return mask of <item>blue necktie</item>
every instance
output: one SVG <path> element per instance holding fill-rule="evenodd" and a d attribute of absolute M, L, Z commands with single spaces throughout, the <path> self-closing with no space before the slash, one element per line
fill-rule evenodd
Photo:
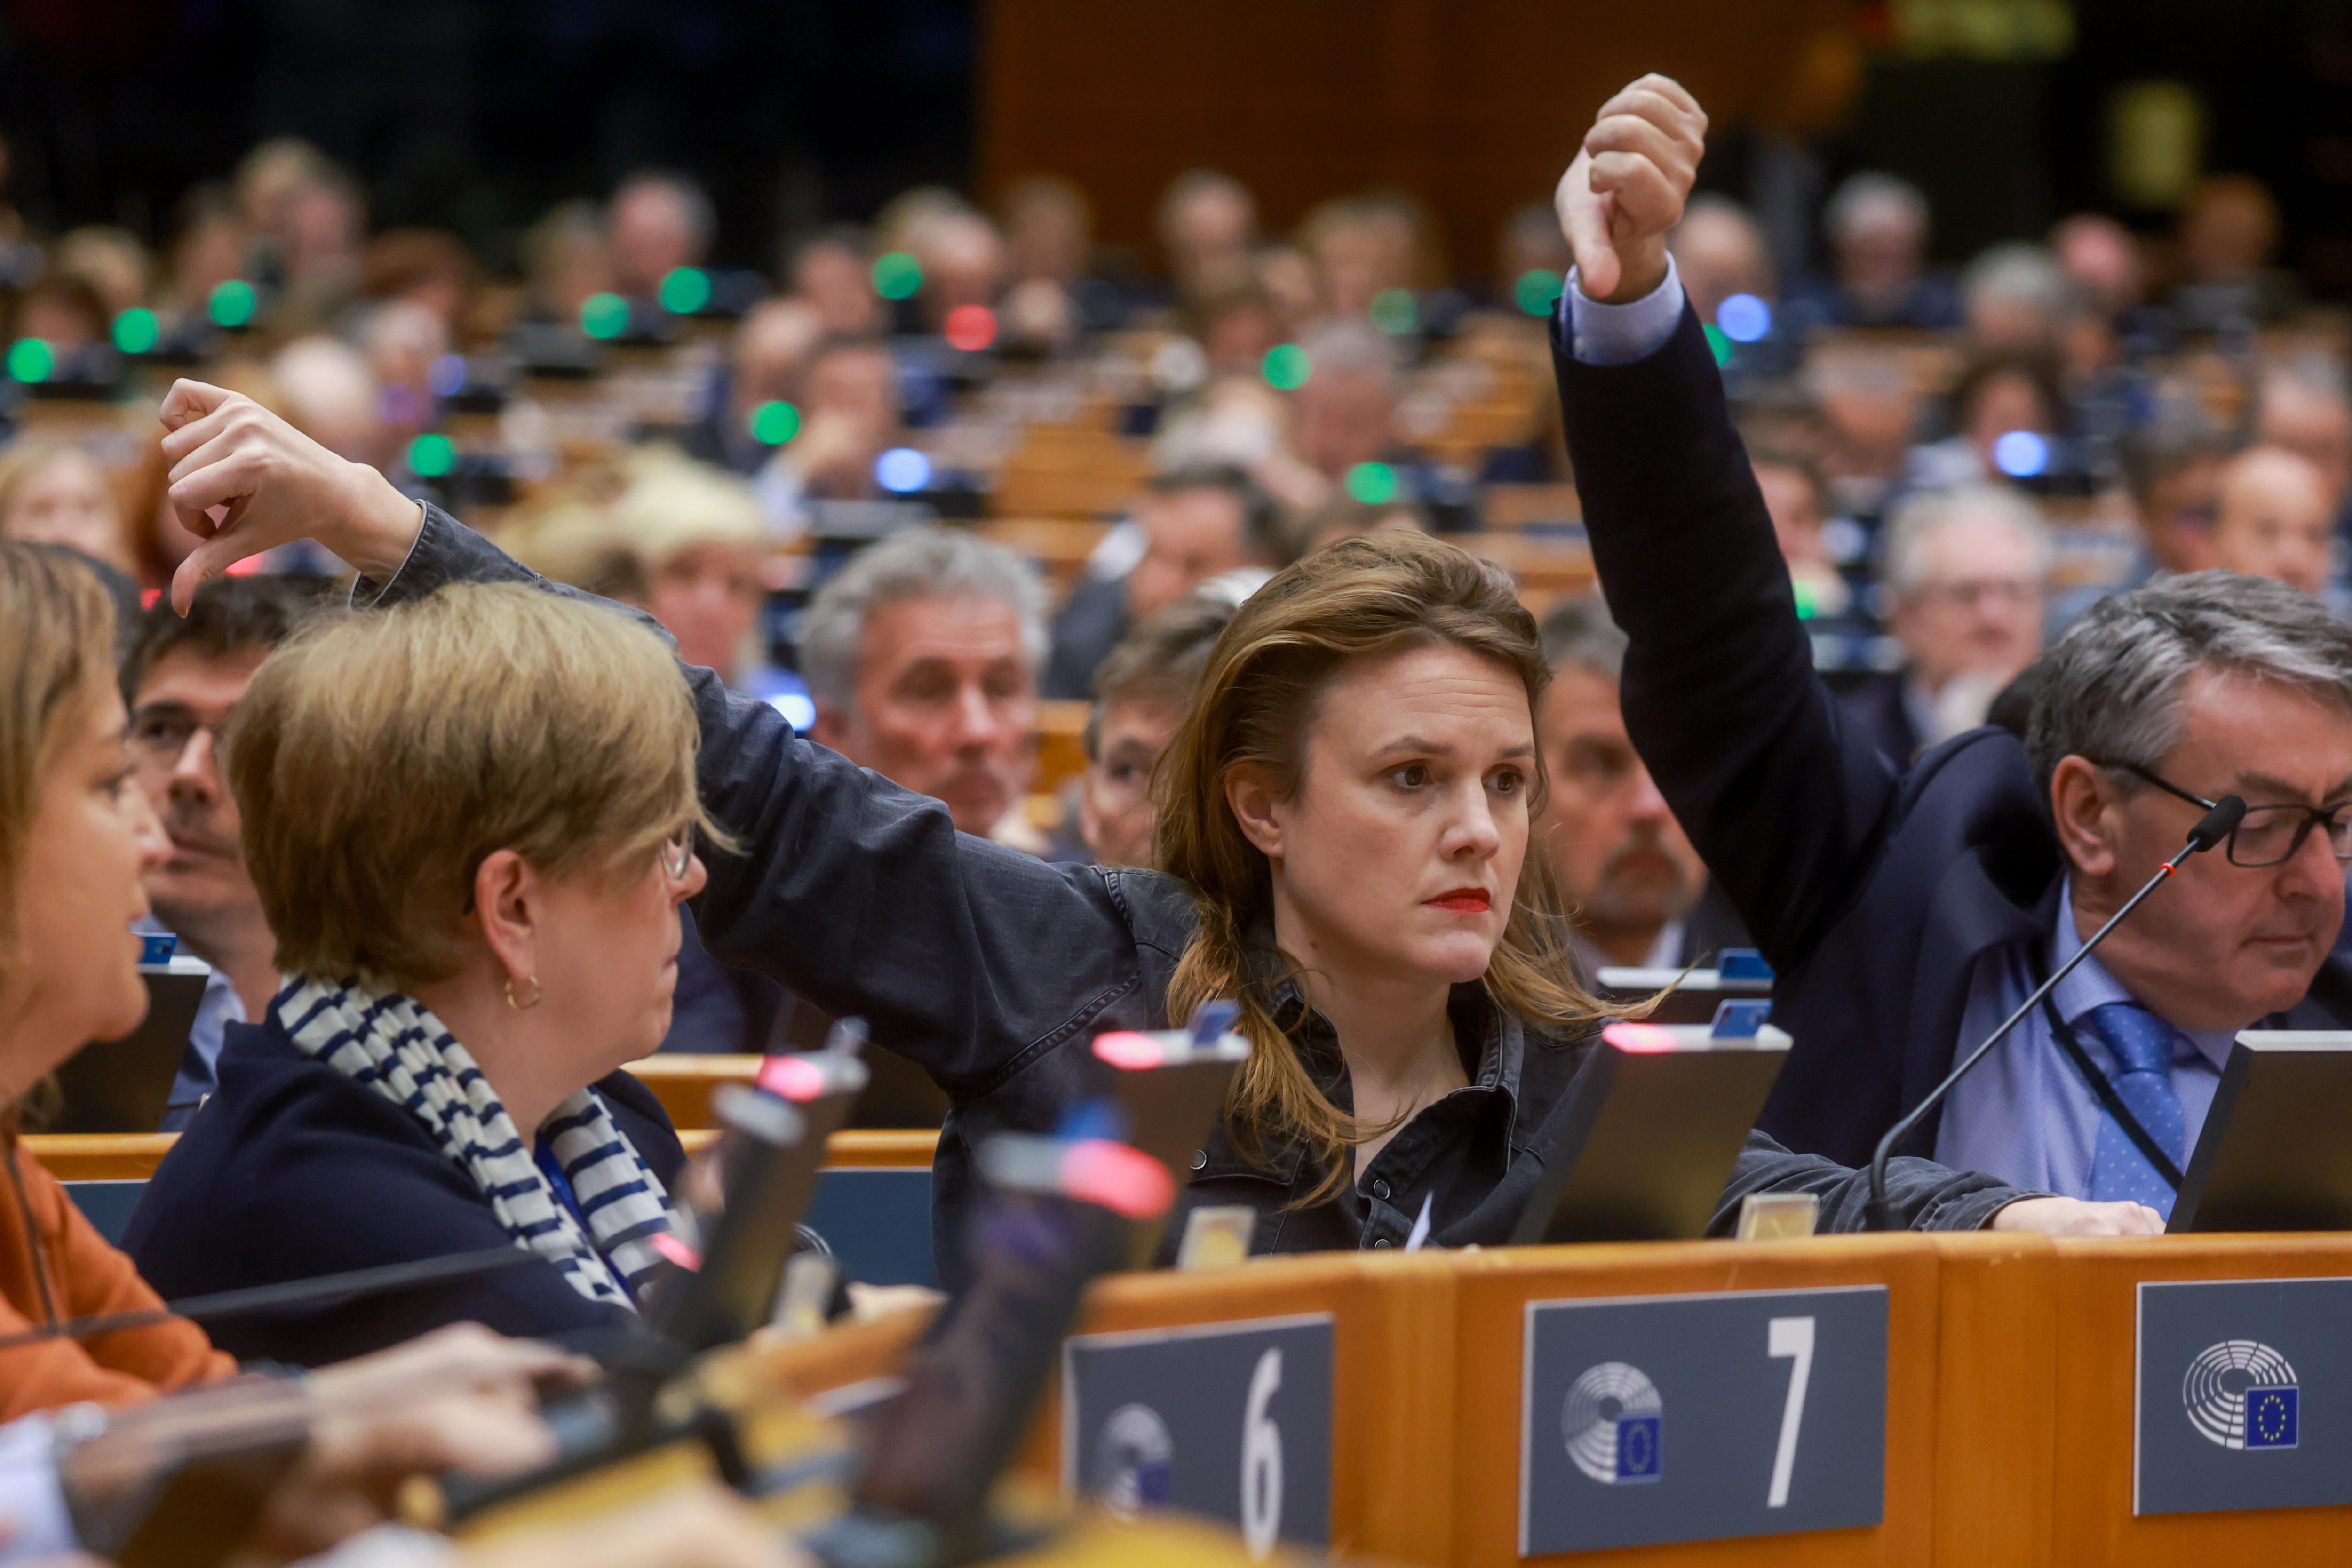
<path fill-rule="evenodd" d="M 2133 1004 L 2118 1002 L 2095 1006 L 2081 1022 L 2104 1047 L 2116 1068 L 2110 1079 L 2118 1098 L 2178 1167 L 2183 1160 L 2186 1138 L 2184 1111 L 2171 1079 L 2176 1031 L 2151 1013 Z M 2095 1149 L 2090 1197 L 2095 1201 L 2137 1201 L 2168 1216 L 2176 1194 L 2115 1119 L 2102 1111 Z"/>

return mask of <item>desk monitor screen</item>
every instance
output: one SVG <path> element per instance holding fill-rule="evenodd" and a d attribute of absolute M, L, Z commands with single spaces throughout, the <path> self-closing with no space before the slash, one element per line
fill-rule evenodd
<path fill-rule="evenodd" d="M 2169 1232 L 2352 1230 L 2352 1126 L 2344 1110 L 2352 1101 L 2352 1032 L 2246 1030 L 2236 1037 L 2167 1226 Z"/>
<path fill-rule="evenodd" d="M 1572 1083 L 1559 1142 L 1512 1237 L 1515 1244 L 1699 1238 L 1703 1237 L 1791 1044 L 1789 1035 L 1767 1025 L 1748 1037 L 1723 1037 L 1700 1026 L 1609 1025 L 1592 1048 L 1599 1056 Z"/>
<path fill-rule="evenodd" d="M 1229 1031 L 1200 1043 L 1185 1029 L 1147 1032 L 1118 1031 L 1096 1037 L 1095 1055 L 1114 1068 L 1110 1089 L 1127 1121 L 1126 1142 L 1166 1165 L 1181 1183 L 1222 1114 L 1231 1079 L 1251 1053 L 1247 1038 Z"/>
<path fill-rule="evenodd" d="M 1657 995 L 1657 1005 L 1647 1016 L 1647 1022 L 1667 1025 L 1705 1025 L 1713 1021 L 1719 1005 L 1726 1000 L 1769 999 L 1772 984 L 1771 978 L 1726 978 L 1717 970 L 1636 967 L 1602 967 L 1595 975 L 1598 998 L 1619 1005 L 1645 1002 Z"/>
<path fill-rule="evenodd" d="M 143 1133 L 158 1131 L 169 1104 L 171 1090 L 184 1058 L 195 1016 L 211 973 L 210 966 L 191 956 L 174 956 L 163 963 L 139 965 L 149 1000 L 147 1015 L 131 1033 L 116 1040 L 89 1044 L 56 1070 L 64 1107 L 50 1131 L 71 1133 Z"/>
<path fill-rule="evenodd" d="M 759 1076 L 764 1091 L 727 1085 L 713 1099 L 723 1130 L 708 1166 L 690 1173 L 684 1184 L 677 1238 L 687 1243 L 683 1253 L 665 1246 L 679 1269 L 656 1286 L 647 1319 L 665 1337 L 697 1352 L 740 1342 L 770 1320 L 786 1265 L 798 1245 L 800 1223 L 813 1199 L 830 1132 L 838 1129 L 866 1081 L 864 1064 L 845 1052 L 771 1057 Z"/>

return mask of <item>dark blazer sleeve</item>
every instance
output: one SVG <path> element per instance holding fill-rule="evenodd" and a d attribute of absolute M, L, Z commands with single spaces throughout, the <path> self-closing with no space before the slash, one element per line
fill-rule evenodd
<path fill-rule="evenodd" d="M 730 690 L 709 669 L 685 668 L 701 727 L 698 777 L 706 809 L 740 849 L 707 852 L 709 883 L 693 907 L 703 943 L 721 962 L 762 972 L 833 1016 L 864 1016 L 878 1042 L 913 1058 L 961 1096 L 985 1093 L 1141 982 L 1134 935 L 1114 888 L 1091 868 L 1055 868 L 1020 852 L 956 832 L 943 804 L 904 789 L 801 737 L 771 705 Z M 585 599 L 546 583 L 445 514 L 433 508 L 408 561 L 388 587 L 362 582 L 357 599 L 395 604 L 454 581 L 521 581 Z"/>
<path fill-rule="evenodd" d="M 1807 956 L 1853 892 L 1877 846 L 1896 790 L 1895 777 L 1871 747 L 1844 736 L 1830 690 L 1819 680 L 1767 510 L 1728 413 L 1719 375 L 1696 315 L 1686 307 L 1673 338 L 1646 359 L 1601 367 L 1577 362 L 1553 334 L 1567 440 L 1599 577 L 1612 613 L 1630 638 L 1621 689 L 1628 731 L 1677 816 L 1772 964 L 1786 972 Z"/>
<path fill-rule="evenodd" d="M 1848 1168 L 1819 1156 L 1794 1154 L 1761 1131 L 1751 1133 L 1708 1229 L 1715 1236 L 1736 1235 L 1742 1199 L 1751 1193 L 1813 1193 L 1820 1200 L 1819 1234 L 1867 1230 L 1868 1178 L 1866 1172 Z M 1990 1176 L 1955 1171 L 1923 1159 L 1899 1158 L 1889 1163 L 1889 1201 L 1895 1226 L 1908 1230 L 1975 1230 L 1987 1226 L 2000 1209 L 2021 1199 L 2043 1195 L 2008 1187 Z"/>

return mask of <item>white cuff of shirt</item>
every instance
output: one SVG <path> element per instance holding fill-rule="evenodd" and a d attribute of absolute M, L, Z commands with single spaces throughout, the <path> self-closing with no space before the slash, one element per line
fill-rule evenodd
<path fill-rule="evenodd" d="M 1682 313 L 1685 298 L 1672 253 L 1668 254 L 1665 278 L 1651 293 L 1626 304 L 1612 304 L 1591 300 L 1581 291 L 1576 268 L 1569 272 L 1561 295 L 1567 334 L 1574 357 L 1580 363 L 1602 366 L 1627 364 L 1650 356 L 1672 337 Z"/>
<path fill-rule="evenodd" d="M 0 1527 L 5 1530 L 5 1542 L 0 1544 L 0 1563 L 19 1563 L 72 1552 L 79 1544 L 58 1474 L 55 1427 L 48 1415 L 43 1414 L 21 1418 L 0 1428 Z"/>

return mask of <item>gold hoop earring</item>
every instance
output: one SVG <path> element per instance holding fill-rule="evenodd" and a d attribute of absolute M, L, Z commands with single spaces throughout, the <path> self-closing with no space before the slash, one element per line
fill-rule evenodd
<path fill-rule="evenodd" d="M 515 994 L 513 979 L 510 975 L 504 984 L 505 999 L 508 1005 L 518 1011 L 528 1010 L 539 1005 L 543 996 L 542 986 L 535 974 L 529 978 L 530 994 L 528 1001 L 518 1001 Z"/>

